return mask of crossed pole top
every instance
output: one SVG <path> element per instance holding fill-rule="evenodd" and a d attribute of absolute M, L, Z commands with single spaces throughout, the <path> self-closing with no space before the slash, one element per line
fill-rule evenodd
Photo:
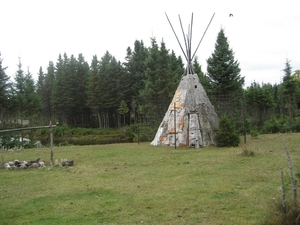
<path fill-rule="evenodd" d="M 165 13 L 165 14 L 170 25 L 176 38 L 181 49 L 184 55 L 187 62 L 187 67 L 184 75 L 190 74 L 194 74 L 194 71 L 192 66 L 192 62 L 197 51 L 212 21 L 214 17 L 215 13 L 214 13 L 209 22 L 204 33 L 203 34 L 201 39 L 193 55 L 191 53 L 192 32 L 193 24 L 193 12 L 191 18 L 191 23 L 188 27 L 188 32 L 186 35 L 184 32 L 181 20 L 180 15 L 178 15 L 182 32 L 184 40 L 186 50 L 184 52 L 184 50 L 174 29 L 167 15 L 167 13 Z"/>

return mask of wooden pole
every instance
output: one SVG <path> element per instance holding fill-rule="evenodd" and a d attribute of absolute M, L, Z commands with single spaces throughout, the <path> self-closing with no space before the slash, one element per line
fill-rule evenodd
<path fill-rule="evenodd" d="M 50 158 L 51 162 L 53 162 L 53 158 L 54 154 L 53 149 L 53 134 L 52 129 L 53 131 L 52 127 L 52 123 L 50 120 L 50 127 L 49 125 L 50 129 Z"/>
<path fill-rule="evenodd" d="M 243 93 L 243 108 L 242 106 L 243 110 L 243 118 L 244 122 L 243 120 L 244 126 L 244 144 L 246 144 L 247 131 L 246 130 L 246 112 L 245 97 L 245 90 Z"/>
<path fill-rule="evenodd" d="M 281 134 L 282 133 L 279 133 L 280 135 L 285 148 L 288 160 L 290 175 L 291 186 L 293 191 L 293 206 L 296 207 L 297 205 L 297 185 L 296 187 L 295 180 L 293 174 L 293 169 L 292 162 L 289 152 L 288 147 L 287 147 L 283 138 Z"/>
<path fill-rule="evenodd" d="M 175 150 L 176 148 L 176 141 L 177 143 L 176 138 L 176 102 L 174 102 L 174 131 L 175 145 Z"/>
<path fill-rule="evenodd" d="M 286 196 L 285 192 L 284 179 L 283 169 L 281 167 L 281 174 L 282 188 L 281 186 L 282 192 L 282 209 L 285 214 L 286 212 Z"/>
<path fill-rule="evenodd" d="M 140 116 L 138 113 L 138 144 L 140 144 Z"/>
<path fill-rule="evenodd" d="M 190 146 L 190 113 L 188 113 L 188 120 L 187 135 L 187 145 Z"/>
<path fill-rule="evenodd" d="M 16 131 L 31 130 L 37 129 L 50 128 L 50 126 L 40 126 L 36 127 L 33 127 L 19 128 L 4 130 L 0 130 L 0 133 L 12 132 Z M 52 125 L 52 127 L 54 127 L 57 125 Z"/>
<path fill-rule="evenodd" d="M 203 140 L 204 142 L 203 137 L 203 130 L 201 126 L 200 117 L 200 112 L 199 112 L 195 115 L 197 115 L 199 127 L 201 142 L 201 144 L 199 141 L 199 145 L 202 146 L 203 146 Z"/>

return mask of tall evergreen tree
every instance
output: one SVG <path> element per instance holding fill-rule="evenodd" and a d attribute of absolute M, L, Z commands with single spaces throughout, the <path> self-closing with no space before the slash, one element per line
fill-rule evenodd
<path fill-rule="evenodd" d="M 145 74 L 146 76 L 145 83 L 145 87 L 144 89 L 140 91 L 141 95 L 142 98 L 145 104 L 145 108 L 148 112 L 147 114 L 152 117 L 157 113 L 159 114 L 158 110 L 163 111 L 159 105 L 159 104 L 163 103 L 158 101 L 160 96 L 159 94 L 162 90 L 160 89 L 162 80 L 159 76 L 160 75 L 159 68 L 159 48 L 154 38 L 152 38 L 151 41 L 151 46 L 149 49 L 149 56 L 146 62 L 146 70 Z M 160 84 L 158 85 L 155 84 Z"/>
<path fill-rule="evenodd" d="M 293 76 L 296 81 L 297 85 L 297 91 L 296 98 L 297 107 L 298 111 L 300 108 L 300 70 L 296 70 L 292 76 Z"/>
<path fill-rule="evenodd" d="M 157 44 L 155 38 L 151 38 L 151 46 L 149 49 L 149 56 L 146 62 L 146 73 L 145 88 L 140 92 L 143 100 L 145 104 L 145 108 L 143 108 L 149 112 L 147 114 L 157 121 L 161 121 L 161 116 L 164 115 L 177 87 L 179 81 L 175 81 L 173 71 L 171 71 L 170 60 L 170 55 L 167 50 L 164 42 L 162 40 L 160 48 Z"/>
<path fill-rule="evenodd" d="M 89 65 L 85 60 L 82 54 L 79 54 L 77 61 L 77 65 L 76 67 L 74 83 L 75 89 L 75 93 L 74 93 L 76 101 L 75 109 L 75 113 L 79 116 L 79 121 L 82 125 L 86 125 L 87 120 L 89 112 L 89 110 L 86 103 L 87 101 L 87 93 L 86 93 L 88 78 L 89 69 Z"/>
<path fill-rule="evenodd" d="M 42 67 L 40 67 L 38 75 L 38 81 L 37 79 L 36 89 L 38 90 L 36 90 L 40 98 L 41 102 L 41 106 L 40 111 L 42 116 L 45 118 L 44 112 L 43 107 L 44 109 L 44 97 L 46 93 L 45 86 L 45 73 L 43 71 Z"/>
<path fill-rule="evenodd" d="M 260 125 L 267 119 L 269 119 L 266 117 L 271 115 L 267 112 L 271 109 L 274 108 L 275 104 L 274 99 L 273 87 L 269 84 L 262 84 L 262 86 L 255 82 L 253 82 L 250 87 L 249 86 L 245 92 L 246 103 L 247 107 L 247 111 L 248 113 L 254 121 L 255 122 L 260 124 Z"/>
<path fill-rule="evenodd" d="M 234 59 L 234 54 L 232 49 L 230 49 L 228 41 L 222 28 L 218 34 L 214 52 L 212 54 L 207 60 L 207 74 L 210 81 L 211 87 L 213 94 L 218 102 L 218 104 L 222 103 L 222 108 L 218 111 L 224 113 L 228 113 L 233 109 L 237 109 L 237 106 L 241 103 L 237 96 L 242 96 L 243 91 L 244 79 L 241 75 L 238 61 Z M 229 105 L 224 105 L 225 101 L 226 103 L 230 102 L 233 104 Z"/>
<path fill-rule="evenodd" d="M 42 93 L 42 109 L 45 116 L 46 114 L 49 124 L 50 122 L 54 123 L 54 109 L 52 101 L 53 97 L 53 92 L 55 80 L 55 70 L 54 63 L 51 61 L 50 61 L 47 68 L 47 72 L 44 79 L 44 89 Z"/>
<path fill-rule="evenodd" d="M 3 60 L 1 57 L 1 51 L 0 54 L 0 115 L 1 125 L 4 126 L 5 124 L 5 113 L 7 112 L 9 105 L 9 97 L 8 93 L 10 85 L 11 85 L 9 81 L 9 77 L 6 73 L 5 70 L 8 68 L 3 66 L 2 64 Z"/>
<path fill-rule="evenodd" d="M 127 49 L 126 62 L 124 63 L 126 71 L 128 74 L 130 78 L 130 88 L 131 86 L 130 95 L 131 95 L 133 99 L 139 99 L 139 93 L 144 87 L 145 74 L 146 66 L 146 60 L 148 56 L 148 51 L 146 47 L 144 45 L 143 41 L 139 41 L 137 39 L 134 43 L 134 47 L 133 52 L 129 46 Z"/>
<path fill-rule="evenodd" d="M 180 56 L 177 57 L 174 51 L 172 49 L 169 59 L 170 69 L 172 72 L 173 82 L 176 88 L 178 86 L 182 76 L 184 73 L 184 65 Z"/>
<path fill-rule="evenodd" d="M 232 49 L 230 49 L 228 41 L 222 28 L 218 34 L 214 52 L 212 54 L 207 60 L 207 68 L 208 76 L 210 80 L 214 92 L 226 94 L 229 93 L 236 92 L 241 90 L 244 84 L 244 77 L 241 76 L 240 71 L 239 65 L 238 61 L 234 59 L 234 54 Z"/>
<path fill-rule="evenodd" d="M 23 122 L 25 114 L 25 106 L 26 102 L 25 97 L 25 86 L 26 82 L 25 81 L 25 77 L 24 72 L 22 68 L 21 60 L 19 57 L 18 69 L 15 75 L 14 91 L 15 93 L 17 106 L 18 108 L 18 112 L 20 116 L 21 121 L 21 125 L 23 125 Z"/>
<path fill-rule="evenodd" d="M 292 68 L 288 59 L 286 59 L 285 66 L 286 67 L 282 70 L 286 73 L 285 74 L 283 78 L 283 84 L 282 82 L 283 87 L 284 103 L 285 101 L 288 105 L 288 114 L 291 120 L 295 118 L 296 96 L 297 92 L 297 81 L 293 75 L 292 77 Z"/>
<path fill-rule="evenodd" d="M 28 69 L 24 79 L 25 83 L 24 95 L 25 99 L 24 109 L 27 117 L 28 117 L 29 121 L 29 124 L 32 125 L 33 120 L 34 116 L 36 118 L 38 117 L 41 106 L 41 100 L 40 96 L 37 92 L 35 86 L 34 80 L 32 77 L 32 75 Z"/>
<path fill-rule="evenodd" d="M 92 60 L 91 65 L 89 72 L 87 87 L 87 104 L 97 116 L 98 123 L 98 127 L 102 129 L 101 119 L 101 115 L 100 111 L 101 107 L 101 94 L 102 96 L 101 89 L 101 78 L 99 72 L 99 62 L 96 55 L 94 55 Z"/>
<path fill-rule="evenodd" d="M 55 79 L 52 96 L 52 103 L 55 110 L 56 114 L 59 118 L 62 124 L 73 124 L 73 111 L 75 103 L 74 98 L 74 85 L 73 87 L 74 81 L 73 77 L 74 67 L 74 59 L 72 59 L 72 64 L 66 53 L 64 53 L 63 58 L 60 54 L 56 64 Z"/>

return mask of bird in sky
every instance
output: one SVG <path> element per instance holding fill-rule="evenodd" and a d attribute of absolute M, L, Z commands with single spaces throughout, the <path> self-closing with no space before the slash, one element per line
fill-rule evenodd
<path fill-rule="evenodd" d="M 233 13 L 232 15 L 230 12 L 229 17 L 233 17 Z"/>

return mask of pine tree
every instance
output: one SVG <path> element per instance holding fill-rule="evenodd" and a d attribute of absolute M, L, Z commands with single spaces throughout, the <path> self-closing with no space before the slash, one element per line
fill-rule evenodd
<path fill-rule="evenodd" d="M 101 78 L 99 74 L 99 62 L 96 55 L 94 55 L 91 63 L 91 67 L 89 73 L 87 87 L 87 104 L 97 116 L 98 123 L 98 127 L 100 128 L 102 127 L 101 122 L 101 116 L 100 112 L 101 104 L 100 98 L 101 100 Z"/>
<path fill-rule="evenodd" d="M 146 47 L 144 45 L 143 41 L 138 41 L 137 39 L 134 43 L 134 48 L 133 52 L 129 46 L 127 49 L 126 62 L 124 63 L 125 67 L 125 69 L 129 77 L 131 90 L 130 89 L 130 94 L 132 99 L 139 99 L 139 93 L 143 88 L 144 90 L 144 85 L 146 65 L 146 60 L 148 56 L 148 51 Z"/>
<path fill-rule="evenodd" d="M 148 50 L 149 54 L 146 62 L 145 81 L 144 79 L 145 87 L 140 92 L 140 96 L 143 101 L 143 107 L 139 107 L 142 112 L 148 116 L 148 119 L 153 119 L 157 122 L 160 122 L 162 118 L 160 118 L 166 111 L 174 94 L 179 82 L 179 77 L 181 77 L 183 73 L 182 62 L 180 58 L 176 60 L 175 54 L 169 54 L 169 51 L 166 47 L 164 42 L 162 41 L 160 46 L 156 43 L 156 39 L 152 37 L 151 41 L 151 45 Z"/>
<path fill-rule="evenodd" d="M 53 87 L 52 98 L 52 103 L 55 110 L 56 114 L 59 118 L 61 124 L 73 124 L 73 112 L 75 103 L 74 98 L 74 75 L 73 73 L 76 65 L 74 62 L 74 56 L 71 64 L 71 58 L 70 60 L 65 52 L 63 56 L 59 55 L 58 61 L 56 64 L 55 78 L 55 82 Z"/>
<path fill-rule="evenodd" d="M 86 104 L 87 100 L 87 96 L 86 92 L 88 77 L 89 69 L 89 65 L 85 60 L 82 54 L 79 54 L 78 59 L 74 61 L 76 65 L 75 67 L 73 85 L 75 88 L 73 89 L 74 93 L 73 93 L 75 101 L 74 110 L 73 109 L 74 115 L 75 126 L 77 125 L 77 121 L 83 125 L 85 125 L 86 118 L 88 118 L 89 110 Z"/>
<path fill-rule="evenodd" d="M 8 93 L 10 85 L 11 85 L 9 81 L 9 75 L 8 77 L 5 71 L 8 68 L 2 66 L 3 59 L 1 57 L 1 51 L 0 54 L 0 114 L 1 125 L 4 126 L 5 122 L 5 114 L 7 111 L 9 107 L 9 97 Z"/>
<path fill-rule="evenodd" d="M 44 90 L 42 96 L 42 110 L 44 114 L 45 115 L 46 115 L 48 119 L 48 123 L 50 123 L 50 120 L 53 124 L 54 122 L 54 109 L 52 101 L 53 97 L 53 92 L 55 80 L 55 69 L 54 65 L 52 61 L 50 61 L 47 68 L 47 72 L 44 79 Z"/>
<path fill-rule="evenodd" d="M 262 84 L 262 86 L 255 82 L 253 82 L 250 87 L 249 86 L 245 92 L 245 98 L 247 107 L 247 111 L 248 113 L 255 122 L 259 122 L 261 124 L 267 119 L 266 116 L 268 116 L 268 110 L 272 109 L 275 105 L 274 96 L 274 91 L 272 86 L 268 84 Z"/>
<path fill-rule="evenodd" d="M 24 72 L 22 68 L 21 60 L 19 57 L 18 69 L 16 73 L 15 78 L 14 88 L 18 110 L 19 116 L 20 114 L 21 125 L 23 125 L 23 122 L 25 114 L 25 97 L 25 77 Z"/>
<path fill-rule="evenodd" d="M 166 105 L 168 105 L 170 101 L 170 97 L 171 93 L 168 92 L 168 86 L 171 84 L 166 84 L 170 81 L 171 75 L 168 69 L 168 64 L 166 61 L 166 57 L 168 57 L 167 52 L 160 52 L 159 46 L 157 44 L 155 38 L 151 38 L 151 46 L 149 49 L 149 57 L 146 62 L 146 68 L 147 68 L 145 73 L 146 77 L 145 82 L 145 88 L 140 92 L 143 100 L 145 104 L 145 108 L 148 112 L 147 114 L 152 117 L 156 115 L 162 115 L 166 110 Z M 164 54 L 165 58 L 164 60 L 162 56 Z"/>
<path fill-rule="evenodd" d="M 32 121 L 34 117 L 38 117 L 41 106 L 41 100 L 40 96 L 37 92 L 35 86 L 34 80 L 32 77 L 32 75 L 28 69 L 24 79 L 25 83 L 24 95 L 25 99 L 24 109 L 26 114 L 25 114 L 29 119 L 29 123 L 31 126 L 33 121 Z"/>
<path fill-rule="evenodd" d="M 290 119 L 294 119 L 295 118 L 295 114 L 297 87 L 297 82 L 294 76 L 292 76 L 292 68 L 288 59 L 286 59 L 285 66 L 286 67 L 282 70 L 286 73 L 285 74 L 283 78 L 283 84 L 282 82 L 283 87 L 284 103 L 285 101 L 288 105 L 288 111 Z"/>
<path fill-rule="evenodd" d="M 214 52 L 212 54 L 207 60 L 207 74 L 211 84 L 212 94 L 216 97 L 216 101 L 222 105 L 222 109 L 218 110 L 227 113 L 233 109 L 237 109 L 240 103 L 238 97 L 242 95 L 243 91 L 244 79 L 241 75 L 238 61 L 234 59 L 234 54 L 232 49 L 230 49 L 228 41 L 222 28 L 218 34 Z M 225 102 L 231 102 L 231 106 L 224 105 Z"/>
<path fill-rule="evenodd" d="M 174 51 L 172 49 L 172 51 L 169 58 L 170 69 L 172 73 L 172 77 L 173 77 L 172 83 L 174 83 L 174 90 L 176 90 L 177 86 L 178 86 L 182 76 L 184 73 L 184 65 L 180 56 L 177 57 Z"/>

